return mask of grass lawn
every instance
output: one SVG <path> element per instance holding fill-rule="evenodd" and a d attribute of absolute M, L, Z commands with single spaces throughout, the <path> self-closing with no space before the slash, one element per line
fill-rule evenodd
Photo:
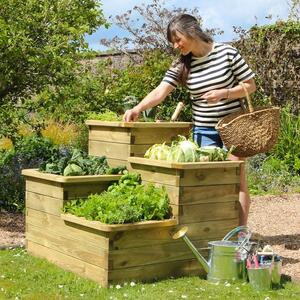
<path fill-rule="evenodd" d="M 151 299 L 155 300 L 206 299 L 259 299 L 263 300 L 280 299 L 300 299 L 300 285 L 289 282 L 283 283 L 282 289 L 260 292 L 253 290 L 249 284 L 213 284 L 197 277 L 191 277 L 165 280 L 159 282 L 143 284 L 130 281 L 124 284 L 110 286 L 108 289 L 101 288 L 95 283 L 65 271 L 42 259 L 35 258 L 27 254 L 24 249 L 0 250 L 0 299 L 29 300 L 72 299 L 84 299 L 91 300 L 95 299 L 114 300 L 121 299 L 144 300 Z"/>

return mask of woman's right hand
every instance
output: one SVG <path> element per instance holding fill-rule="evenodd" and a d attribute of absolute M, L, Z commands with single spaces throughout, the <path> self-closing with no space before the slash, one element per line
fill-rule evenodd
<path fill-rule="evenodd" d="M 140 113 L 140 110 L 135 107 L 129 110 L 126 110 L 125 114 L 123 116 L 123 121 L 126 122 L 136 121 L 139 117 Z"/>

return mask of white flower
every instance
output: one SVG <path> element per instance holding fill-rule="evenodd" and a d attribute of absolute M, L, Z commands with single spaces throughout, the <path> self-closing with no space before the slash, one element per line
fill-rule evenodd
<path fill-rule="evenodd" d="M 84 295 L 85 294 L 80 294 L 80 297 L 83 297 Z"/>
<path fill-rule="evenodd" d="M 133 287 L 137 284 L 134 282 L 130 282 L 130 286 Z"/>
<path fill-rule="evenodd" d="M 181 295 L 181 298 L 185 299 L 189 297 L 186 295 Z"/>
<path fill-rule="evenodd" d="M 63 288 L 65 286 L 61 285 L 58 285 L 58 288 Z"/>
<path fill-rule="evenodd" d="M 228 287 L 232 285 L 230 283 L 226 283 L 225 286 Z"/>
<path fill-rule="evenodd" d="M 173 293 L 173 290 L 170 290 L 167 292 L 172 293 Z"/>
<path fill-rule="evenodd" d="M 121 287 L 121 285 L 117 284 L 116 287 L 116 289 L 120 289 Z"/>

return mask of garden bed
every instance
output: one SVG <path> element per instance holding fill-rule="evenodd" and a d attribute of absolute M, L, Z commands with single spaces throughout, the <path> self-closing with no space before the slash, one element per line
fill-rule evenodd
<path fill-rule="evenodd" d="M 89 128 L 89 155 L 99 156 L 106 155 L 109 166 L 127 165 L 127 157 L 132 156 L 136 156 L 140 157 L 144 155 L 147 149 L 154 144 L 163 142 L 170 143 L 180 135 L 188 136 L 192 125 L 192 123 L 186 122 L 115 122 L 91 120 L 87 120 L 86 124 Z"/>
<path fill-rule="evenodd" d="M 174 241 L 171 236 L 170 231 L 177 223 L 176 219 L 157 221 L 151 221 L 128 224 L 108 225 L 62 213 L 62 208 L 67 200 L 85 197 L 92 193 L 98 193 L 106 189 L 109 184 L 119 179 L 120 175 L 75 176 L 67 177 L 39 172 L 35 170 L 23 170 L 23 174 L 26 178 L 26 247 L 28 252 L 36 256 L 43 257 L 63 268 L 96 281 L 105 287 L 110 283 L 131 280 L 146 281 L 173 276 L 198 275 L 203 272 L 190 250 L 180 241 Z M 207 240 L 197 241 L 199 247 L 207 246 Z"/>

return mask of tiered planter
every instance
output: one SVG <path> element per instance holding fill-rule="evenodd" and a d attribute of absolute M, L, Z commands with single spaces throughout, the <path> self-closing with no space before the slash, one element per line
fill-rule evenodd
<path fill-rule="evenodd" d="M 229 231 L 238 226 L 239 198 L 240 167 L 243 162 L 239 161 L 206 162 L 192 163 L 173 163 L 165 161 L 147 159 L 136 157 L 130 157 L 128 160 L 133 170 L 141 174 L 144 183 L 150 182 L 160 186 L 162 185 L 166 187 L 171 203 L 173 214 L 177 219 L 179 225 L 185 225 L 189 227 L 188 236 L 194 241 L 206 239 L 211 240 L 220 239 Z"/>
<path fill-rule="evenodd" d="M 34 255 L 43 257 L 63 268 L 89 278 L 106 287 L 111 283 L 116 283 L 130 280 L 145 281 L 179 276 L 204 274 L 202 267 L 188 248 L 181 240 L 173 240 L 171 234 L 179 225 L 188 225 L 188 236 L 198 248 L 207 247 L 208 241 L 220 239 L 229 231 L 238 225 L 238 203 L 240 162 L 172 163 L 129 156 L 143 156 L 145 151 L 155 143 L 169 142 L 179 134 L 188 136 L 190 123 L 132 123 L 87 121 L 89 128 L 89 154 L 98 156 L 107 155 L 110 166 L 126 164 L 129 168 L 141 174 L 143 181 L 165 186 L 170 197 L 174 218 L 169 220 L 142 222 L 131 224 L 107 225 L 62 213 L 63 204 L 70 199 L 83 198 L 93 193 L 99 193 L 105 190 L 109 184 L 119 179 L 120 175 L 74 176 L 67 177 L 43 173 L 33 170 L 23 170 L 23 174 L 26 178 L 26 246 L 28 251 Z"/>
<path fill-rule="evenodd" d="M 26 247 L 29 253 L 46 259 L 65 269 L 91 279 L 106 287 L 111 283 L 116 283 L 130 280 L 145 281 L 173 276 L 195 275 L 203 273 L 198 262 L 193 259 L 193 255 L 181 241 L 176 241 L 171 238 L 170 232 L 177 224 L 177 219 L 159 221 L 150 221 L 131 224 L 109 225 L 62 213 L 64 202 L 79 197 L 85 197 L 90 194 L 103 191 L 109 183 L 116 180 L 121 176 L 115 175 L 109 176 L 105 175 L 99 176 L 78 176 L 66 177 L 43 173 L 33 170 L 23 170 L 23 174 L 26 178 Z M 206 245 L 207 241 L 196 244 L 201 247 Z"/>
<path fill-rule="evenodd" d="M 127 157 L 131 156 L 142 157 L 148 148 L 154 144 L 164 142 L 169 143 L 179 135 L 188 136 L 191 128 L 191 123 L 185 122 L 110 122 L 91 120 L 87 120 L 86 123 L 89 127 L 89 154 L 91 155 L 100 156 L 105 155 L 110 166 L 127 165 Z"/>

